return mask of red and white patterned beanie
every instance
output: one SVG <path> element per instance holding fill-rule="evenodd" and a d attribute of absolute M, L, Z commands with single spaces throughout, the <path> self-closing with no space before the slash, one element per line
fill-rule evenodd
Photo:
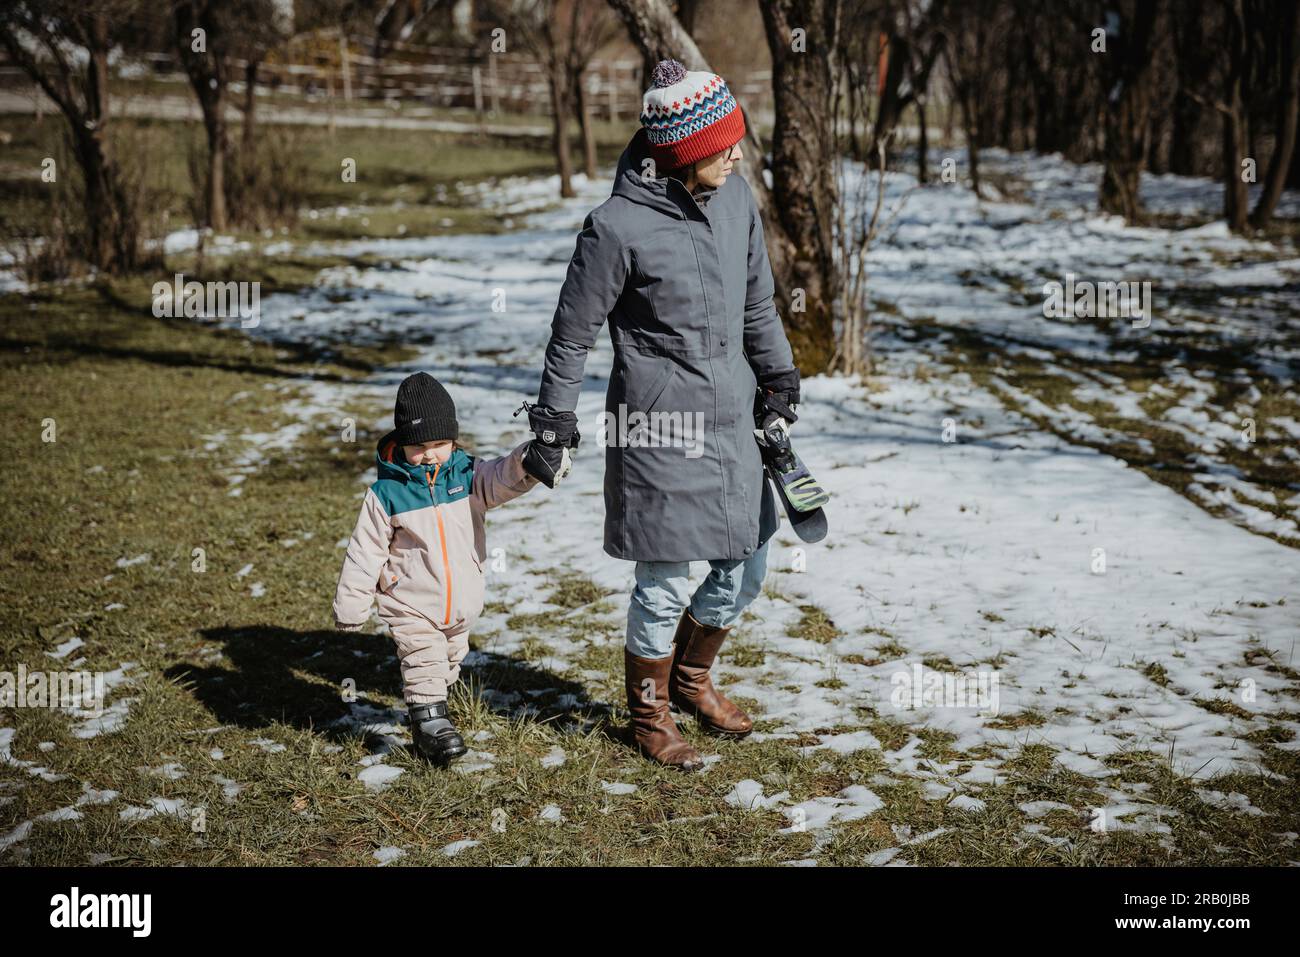
<path fill-rule="evenodd" d="M 652 74 L 652 86 L 644 95 L 640 120 L 647 133 L 651 155 L 660 171 L 665 172 L 697 161 L 734 145 L 746 134 L 743 113 L 721 76 L 705 71 L 689 71 L 678 61 L 670 59 L 659 62 Z"/>

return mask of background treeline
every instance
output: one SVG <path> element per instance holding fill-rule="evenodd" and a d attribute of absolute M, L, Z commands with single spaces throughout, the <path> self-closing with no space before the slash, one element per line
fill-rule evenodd
<path fill-rule="evenodd" d="M 946 39 L 947 81 L 972 150 L 991 147 L 1062 154 L 1072 161 L 1105 163 L 1101 206 L 1133 219 L 1141 212 L 1136 177 L 1142 171 L 1214 177 L 1225 182 L 1225 217 L 1236 232 L 1268 224 L 1283 187 L 1300 187 L 1300 159 L 1295 149 L 1300 63 L 1300 27 L 1295 0 L 1053 0 L 969 0 L 953 3 L 944 21 L 933 28 Z M 1104 54 L 1079 39 L 1099 28 L 1106 30 Z M 1265 184 L 1253 207 L 1247 206 L 1250 183 Z M 903 37 L 905 43 L 927 43 L 926 36 Z"/>
<path fill-rule="evenodd" d="M 296 110 L 332 130 L 336 112 L 371 101 L 397 112 L 413 106 L 479 130 L 535 120 L 514 139 L 553 153 L 562 196 L 572 195 L 575 171 L 597 176 L 597 123 L 627 137 L 649 69 L 665 56 L 727 76 L 750 120 L 742 170 L 761 205 L 781 310 L 804 372 L 865 370 L 867 256 L 880 228 L 882 211 L 860 190 L 872 177 L 847 179 L 840 159 L 851 156 L 878 173 L 907 164 L 922 182 L 932 179 L 936 136 L 946 157 L 965 150 L 961 182 L 980 193 L 982 149 L 1059 153 L 1075 163 L 1096 163 L 1099 209 L 1142 222 L 1142 172 L 1208 176 L 1223 183 L 1223 216 L 1234 232 L 1269 231 L 1283 188 L 1300 186 L 1300 161 L 1295 146 L 1300 83 L 1300 0 L 501 0 L 0 0 L 0 47 L 9 71 L 43 93 L 64 120 L 66 149 L 59 166 L 73 170 L 56 187 L 37 275 L 59 276 L 77 259 L 107 274 L 156 268 L 159 231 L 150 170 L 159 148 L 120 132 L 113 104 L 128 98 L 156 105 L 183 89 L 202 122 L 190 160 L 192 220 L 215 232 L 292 225 L 303 204 L 303 178 L 284 110 Z"/>

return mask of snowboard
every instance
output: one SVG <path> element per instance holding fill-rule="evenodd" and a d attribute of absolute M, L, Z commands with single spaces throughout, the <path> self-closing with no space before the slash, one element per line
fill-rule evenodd
<path fill-rule="evenodd" d="M 772 427 L 763 432 L 765 441 L 758 442 L 766 473 L 775 486 L 783 507 L 794 531 L 801 540 L 812 544 L 822 540 L 828 532 L 828 523 L 823 507 L 829 500 L 829 496 L 816 481 L 791 446 L 788 434 L 780 428 Z"/>

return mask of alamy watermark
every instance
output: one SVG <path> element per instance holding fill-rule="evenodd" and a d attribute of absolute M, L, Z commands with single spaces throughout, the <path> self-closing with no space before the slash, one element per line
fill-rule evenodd
<path fill-rule="evenodd" d="M 152 895 L 147 893 L 83 893 L 74 885 L 69 892 L 53 895 L 50 900 L 51 913 L 49 919 L 52 928 L 130 928 L 134 937 L 148 937 L 151 932 Z"/>
<path fill-rule="evenodd" d="M 981 670 L 965 673 L 948 672 L 925 669 L 919 662 L 907 670 L 895 672 L 891 677 L 891 702 L 898 710 L 911 710 L 929 707 L 938 708 L 963 708 L 978 709 L 982 717 L 997 716 L 999 707 L 998 674 L 997 670 Z"/>
<path fill-rule="evenodd" d="M 160 281 L 152 286 L 152 313 L 159 318 L 238 318 L 242 328 L 253 328 L 260 324 L 260 282 L 215 281 L 201 282 L 194 280 L 185 281 L 183 274 L 176 273 L 172 282 Z"/>
<path fill-rule="evenodd" d="M 1043 286 L 1044 301 L 1043 315 L 1048 318 L 1130 318 L 1134 328 L 1145 328 L 1150 325 L 1152 314 L 1151 281 L 1090 282 L 1076 280 L 1075 274 L 1066 272 L 1065 283 L 1050 281 Z"/>
<path fill-rule="evenodd" d="M 628 411 L 626 404 L 620 403 L 615 412 L 607 411 L 602 413 L 597 431 L 597 443 L 602 447 L 610 446 L 625 448 L 662 447 L 680 447 L 685 449 L 685 457 L 689 459 L 698 458 L 703 454 L 705 428 L 703 411 L 690 412 L 659 410 L 650 412 Z"/>
<path fill-rule="evenodd" d="M 16 672 L 0 671 L 0 707 L 13 708 L 54 708 L 73 707 L 97 713 L 103 711 L 105 696 L 105 676 L 103 672 L 69 671 L 28 671 L 25 664 L 19 663 Z"/>

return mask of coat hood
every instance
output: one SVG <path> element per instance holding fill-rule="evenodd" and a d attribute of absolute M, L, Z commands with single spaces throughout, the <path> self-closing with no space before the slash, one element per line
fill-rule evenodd
<path fill-rule="evenodd" d="M 644 177 L 644 161 L 650 158 L 649 145 L 644 128 L 640 128 L 632 137 L 619 159 L 611 195 L 622 196 L 632 201 L 658 210 L 676 218 L 682 218 L 684 214 L 680 203 L 692 196 L 681 181 L 667 174 L 654 177 Z M 717 187 L 702 187 L 692 197 L 702 209 L 717 191 Z"/>

